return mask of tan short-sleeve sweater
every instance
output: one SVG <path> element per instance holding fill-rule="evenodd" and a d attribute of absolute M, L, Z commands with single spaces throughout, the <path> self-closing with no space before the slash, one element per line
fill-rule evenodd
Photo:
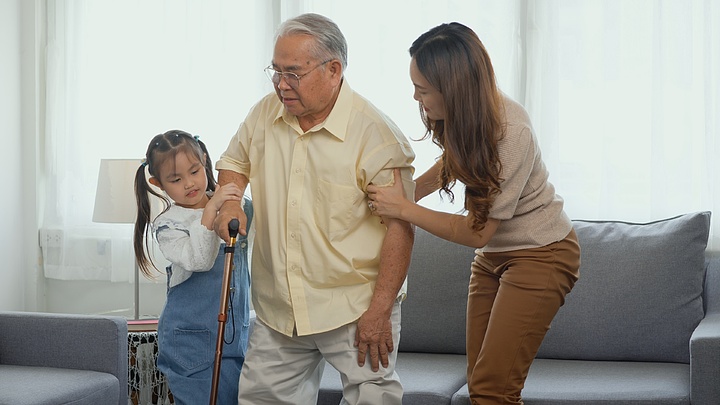
<path fill-rule="evenodd" d="M 497 230 L 483 250 L 488 252 L 507 251 L 539 247 L 561 240 L 568 235 L 573 225 L 563 209 L 563 199 L 556 194 L 554 186 L 548 181 L 549 173 L 542 159 L 541 152 L 529 116 L 523 106 L 503 94 L 506 119 L 505 136 L 499 141 L 499 157 L 502 165 L 501 178 L 501 191 L 490 210 L 489 217 L 502 221 Z"/>

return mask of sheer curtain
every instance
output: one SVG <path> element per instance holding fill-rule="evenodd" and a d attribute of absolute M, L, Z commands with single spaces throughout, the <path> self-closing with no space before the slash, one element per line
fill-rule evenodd
<path fill-rule="evenodd" d="M 613 218 L 634 221 L 649 221 L 691 211 L 710 210 L 715 214 L 711 243 L 715 250 L 719 249 L 720 181 L 720 145 L 717 141 L 720 130 L 720 32 L 716 23 L 720 20 L 720 5 L 713 1 L 674 2 L 670 1 L 596 1 L 533 3 L 528 12 L 528 26 L 533 28 L 530 38 L 525 102 L 535 122 L 553 178 L 567 202 L 568 212 L 575 218 Z"/>
<path fill-rule="evenodd" d="M 254 101 L 271 89 L 260 67 L 270 58 L 272 28 L 269 3 L 225 1 L 124 1 L 94 0 L 90 1 L 48 1 L 47 120 L 45 147 L 44 191 L 46 198 L 42 236 L 45 276 L 56 279 L 131 281 L 134 269 L 131 243 L 132 225 L 91 223 L 100 158 L 142 158 L 151 138 L 170 129 L 182 129 L 197 135 L 207 144 L 211 158 L 217 159 Z M 46 235 L 57 235 L 59 230 L 59 243 L 45 243 Z M 161 255 L 157 257 L 160 268 L 165 264 Z"/>
<path fill-rule="evenodd" d="M 718 143 L 720 86 L 720 4 L 711 0 L 679 2 L 642 0 L 530 1 L 387 1 L 339 2 L 330 0 L 218 1 L 48 1 L 47 128 L 45 142 L 45 176 L 41 186 L 46 197 L 43 228 L 63 230 L 66 239 L 52 270 L 46 265 L 46 276 L 61 278 L 128 280 L 132 270 L 129 237 L 131 230 L 90 222 L 100 158 L 140 158 L 153 135 L 175 127 L 197 134 L 208 144 L 213 160 L 218 157 L 252 104 L 271 89 L 262 71 L 272 57 L 272 34 L 279 21 L 307 11 L 325 14 L 337 22 L 349 41 L 348 82 L 388 114 L 411 139 L 424 135 L 408 74 L 409 58 L 407 51 L 412 41 L 424 31 L 443 22 L 458 21 L 474 28 L 490 51 L 501 90 L 525 105 L 531 116 L 556 190 L 565 198 L 568 215 L 578 219 L 614 219 L 643 222 L 706 209 L 714 212 L 711 247 L 720 250 L 720 147 Z M 84 256 L 91 247 L 68 241 L 109 236 L 125 262 L 110 261 L 91 266 Z M 417 174 L 429 167 L 440 152 L 428 141 L 415 142 Z M 448 211 L 460 211 L 461 194 L 454 205 L 434 195 L 423 204 Z"/>

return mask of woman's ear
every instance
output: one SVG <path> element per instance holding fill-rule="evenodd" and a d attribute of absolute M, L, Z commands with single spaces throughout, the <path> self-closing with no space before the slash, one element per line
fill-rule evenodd
<path fill-rule="evenodd" d="M 165 190 L 164 189 L 162 186 L 160 181 L 155 177 L 150 177 L 148 181 L 149 181 L 149 183 L 161 189 L 161 190 Z"/>

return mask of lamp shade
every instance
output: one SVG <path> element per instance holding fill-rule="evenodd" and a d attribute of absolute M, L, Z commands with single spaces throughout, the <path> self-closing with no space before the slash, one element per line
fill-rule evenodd
<path fill-rule="evenodd" d="M 92 221 L 104 223 L 134 223 L 137 215 L 137 204 L 134 189 L 135 176 L 138 168 L 141 164 L 141 159 L 102 159 L 100 165 L 95 202 Z"/>

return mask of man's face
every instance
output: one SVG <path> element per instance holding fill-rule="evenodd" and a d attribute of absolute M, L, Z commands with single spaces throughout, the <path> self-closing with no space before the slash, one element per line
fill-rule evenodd
<path fill-rule="evenodd" d="M 298 117 L 301 122 L 305 120 L 316 123 L 325 119 L 332 109 L 335 99 L 336 93 L 335 89 L 339 86 L 341 76 L 337 70 L 339 62 L 335 60 L 325 61 L 316 59 L 309 50 L 314 43 L 313 38 L 307 35 L 292 35 L 279 38 L 275 44 L 272 65 L 277 72 L 296 74 L 301 80 L 290 79 L 280 76 L 280 80 L 275 85 L 276 93 L 289 113 Z"/>

